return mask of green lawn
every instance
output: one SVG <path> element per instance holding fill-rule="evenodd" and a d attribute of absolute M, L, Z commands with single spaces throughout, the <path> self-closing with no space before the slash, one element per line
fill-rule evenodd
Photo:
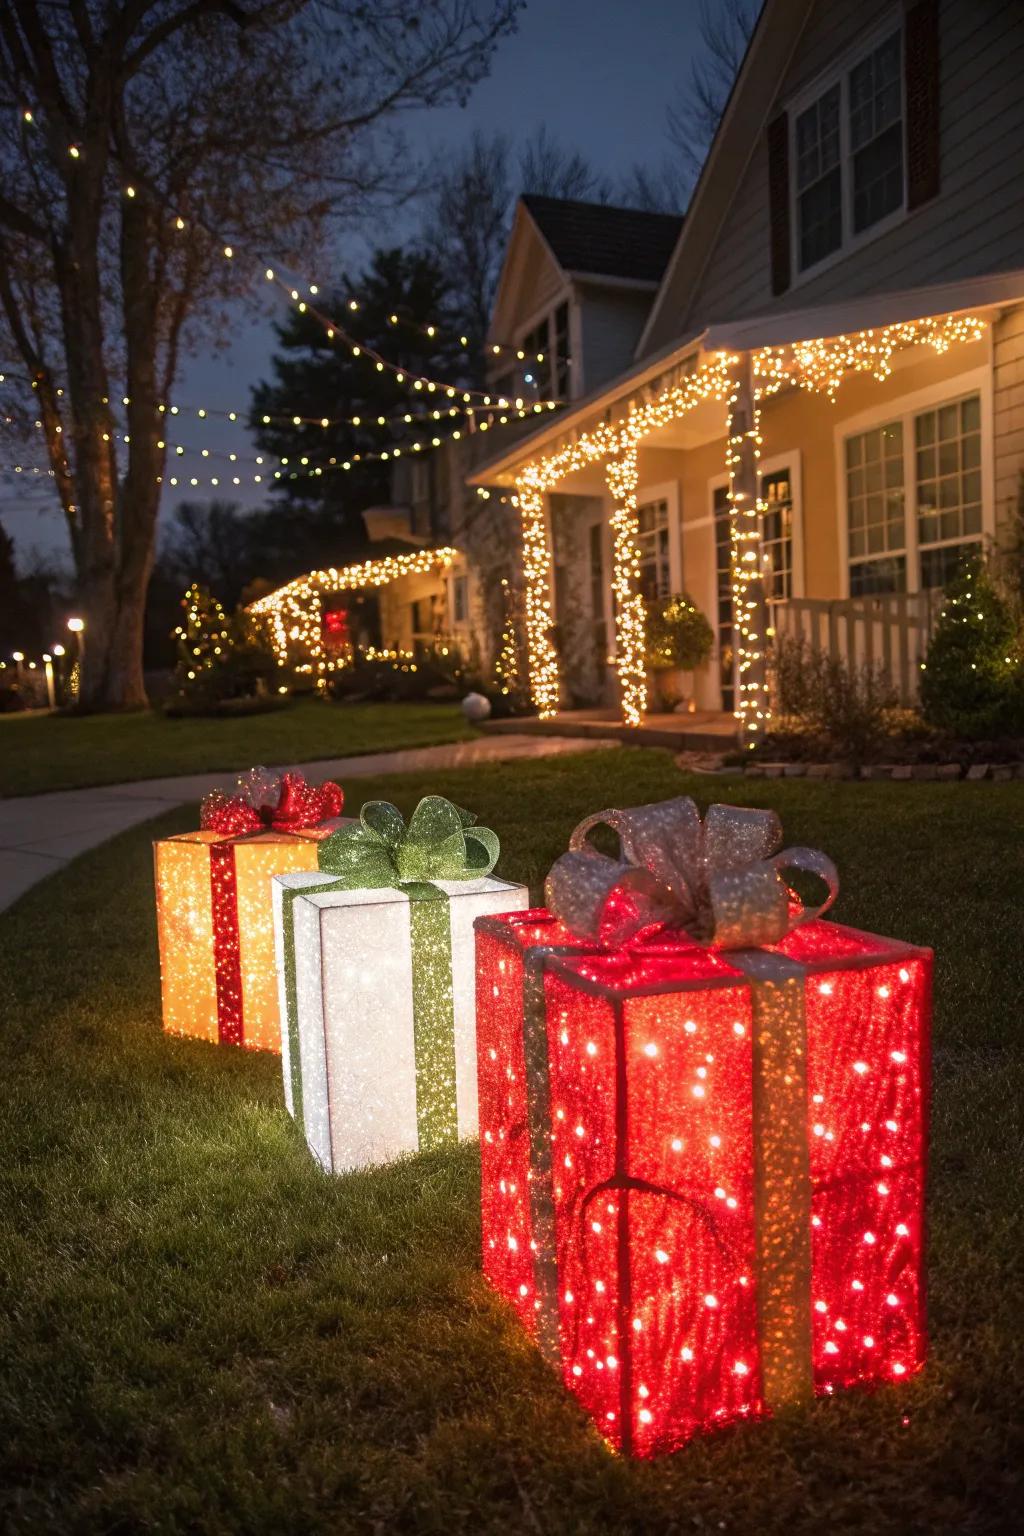
<path fill-rule="evenodd" d="M 0 923 L 4 1064 L 0 1088 L 0 1527 L 15 1532 L 504 1533 L 544 1536 L 683 1536 L 687 1533 L 990 1533 L 1015 1531 L 1024 1491 L 1023 1225 L 1024 959 L 1020 906 L 1024 860 L 1024 789 L 1012 785 L 845 784 L 683 779 L 665 753 L 627 751 L 365 784 L 408 809 L 428 787 L 471 807 L 504 837 L 503 871 L 537 885 L 577 818 L 605 803 L 636 803 L 685 790 L 779 807 L 789 840 L 829 850 L 843 872 L 840 918 L 937 948 L 935 1096 L 930 1194 L 930 1304 L 934 1351 L 925 1372 L 902 1388 L 830 1399 L 771 1423 L 743 1426 L 652 1465 L 629 1465 L 612 1457 L 479 1275 L 478 1158 L 473 1146 L 334 1181 L 318 1172 L 282 1106 L 277 1060 L 164 1037 L 160 1031 L 149 837 L 195 825 L 194 807 L 125 835 L 34 890 Z"/>
<path fill-rule="evenodd" d="M 255 764 L 285 766 L 319 759 L 464 740 L 475 734 L 456 706 L 431 704 L 332 704 L 314 700 L 297 702 L 287 709 L 240 719 L 168 719 L 157 713 L 76 717 L 26 714 L 0 717 L 0 795 L 12 796 L 182 774 L 250 767 Z"/>

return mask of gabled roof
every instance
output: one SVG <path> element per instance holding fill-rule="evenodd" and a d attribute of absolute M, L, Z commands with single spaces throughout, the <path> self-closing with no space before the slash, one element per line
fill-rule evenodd
<path fill-rule="evenodd" d="M 569 275 L 615 278 L 655 284 L 660 281 L 678 238 L 683 221 L 681 216 L 525 193 L 521 200 L 562 268 Z"/>
<path fill-rule="evenodd" d="M 785 72 L 816 0 L 765 0 L 692 196 L 676 247 L 669 261 L 636 350 L 637 359 L 665 345 L 676 336 L 717 317 L 691 314 L 692 294 L 714 252 L 715 243 L 745 171 L 774 106 Z"/>

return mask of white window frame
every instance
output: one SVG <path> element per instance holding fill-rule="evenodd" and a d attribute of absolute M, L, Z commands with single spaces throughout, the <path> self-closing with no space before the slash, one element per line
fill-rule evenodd
<path fill-rule="evenodd" d="M 804 539 L 801 452 L 795 449 L 788 452 L 781 453 L 760 459 L 758 464 L 759 486 L 763 476 L 789 470 L 792 503 L 791 598 L 804 597 Z"/>
<path fill-rule="evenodd" d="M 791 233 L 790 286 L 796 288 L 813 280 L 901 223 L 908 217 L 907 198 L 907 109 L 904 61 L 905 29 L 902 10 L 893 10 L 859 45 L 786 104 L 789 145 L 789 225 Z M 903 193 L 901 206 L 857 235 L 853 230 L 853 184 L 849 116 L 849 77 L 852 70 L 878 48 L 897 29 L 901 38 L 900 88 L 903 141 Z M 835 84 L 840 86 L 839 118 L 842 238 L 837 249 L 805 269 L 800 266 L 799 196 L 797 186 L 797 148 L 796 125 L 798 117 Z"/>
<path fill-rule="evenodd" d="M 995 497 L 992 370 L 987 364 L 841 420 L 834 427 L 833 439 L 840 566 L 840 595 L 844 600 L 850 596 L 850 569 L 845 450 L 845 439 L 898 420 L 903 424 L 905 552 L 907 571 L 907 593 L 920 591 L 916 458 L 914 419 L 919 413 L 977 393 L 980 403 L 982 526 L 977 542 L 982 550 L 995 533 Z"/>
<path fill-rule="evenodd" d="M 637 508 L 648 503 L 662 501 L 666 502 L 666 517 L 668 533 L 669 591 L 670 596 L 683 590 L 683 568 L 680 508 L 681 504 L 678 479 L 664 482 L 637 486 Z"/>
<path fill-rule="evenodd" d="M 564 302 L 568 307 L 568 339 L 569 351 L 568 366 L 569 398 L 576 398 L 579 391 L 576 374 L 577 336 L 579 328 L 578 313 L 571 286 L 566 286 L 532 312 L 527 322 L 517 326 L 513 344 L 521 350 L 528 335 L 543 323 L 547 337 L 545 359 L 552 373 L 551 390 L 554 394 L 553 366 L 554 362 L 553 343 L 556 311 Z M 517 384 L 512 397 L 536 387 L 526 383 L 524 375 L 529 368 L 530 359 L 519 360 L 513 357 L 512 361 L 516 372 Z"/>

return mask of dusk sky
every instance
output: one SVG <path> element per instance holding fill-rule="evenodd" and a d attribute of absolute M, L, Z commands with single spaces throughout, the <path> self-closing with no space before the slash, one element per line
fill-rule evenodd
<path fill-rule="evenodd" d="M 501 130 L 523 140 L 544 123 L 557 142 L 580 150 L 595 166 L 615 179 L 640 159 L 657 166 L 666 151 L 665 108 L 685 83 L 698 41 L 699 0 L 530 0 L 517 33 L 498 48 L 490 77 L 477 88 L 466 108 L 438 109 L 406 120 L 405 126 L 427 160 L 456 147 L 476 129 Z M 186 361 L 175 397 L 183 407 L 247 411 L 250 386 L 268 374 L 273 343 L 272 318 L 285 314 L 285 300 L 267 300 L 266 320 L 240 308 L 228 353 L 199 355 Z M 195 451 L 176 461 L 180 476 L 200 475 L 206 483 L 185 491 L 166 488 L 162 511 L 164 519 L 178 499 L 222 496 L 253 507 L 262 503 L 262 487 L 251 484 L 255 464 L 238 464 L 251 483 L 238 488 L 229 485 L 230 464 L 200 457 L 201 448 L 250 456 L 256 451 L 244 427 L 224 421 L 199 422 L 194 415 L 180 427 L 179 440 Z M 66 532 L 54 496 L 37 482 L 31 494 L 22 492 L 23 480 L 5 475 L 0 483 L 0 520 L 15 540 L 20 566 L 24 566 L 33 548 L 67 559 Z M 337 264 L 351 271 L 371 245 L 399 241 L 415 226 L 417 210 L 412 206 L 351 236 Z M 33 461 L 28 452 L 11 446 L 3 455 L 4 464 Z M 333 274 L 323 270 L 303 275 L 327 288 Z M 253 277 L 258 284 L 264 263 L 256 258 Z M 219 489 L 209 487 L 210 474 L 222 476 Z"/>

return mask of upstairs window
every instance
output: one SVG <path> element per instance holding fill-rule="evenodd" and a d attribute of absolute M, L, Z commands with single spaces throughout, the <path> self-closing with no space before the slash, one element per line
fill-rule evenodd
<path fill-rule="evenodd" d="M 797 270 L 802 274 L 905 207 L 904 104 L 901 33 L 898 28 L 795 113 L 792 157 Z"/>
<path fill-rule="evenodd" d="M 859 234 L 903 206 L 903 138 L 900 34 L 896 32 L 851 70 L 849 78 L 849 117 L 851 164 L 852 222 L 853 234 Z"/>
<path fill-rule="evenodd" d="M 520 363 L 519 374 L 522 383 L 504 391 L 507 396 L 517 394 L 521 390 L 531 398 L 546 400 L 567 400 L 570 395 L 570 308 L 568 302 L 562 302 L 553 308 L 537 325 L 519 338 L 516 346 L 525 353 L 525 359 Z"/>
<path fill-rule="evenodd" d="M 797 203 L 801 270 L 808 268 L 842 245 L 842 185 L 839 130 L 840 88 L 838 84 L 831 88 L 797 118 Z"/>

